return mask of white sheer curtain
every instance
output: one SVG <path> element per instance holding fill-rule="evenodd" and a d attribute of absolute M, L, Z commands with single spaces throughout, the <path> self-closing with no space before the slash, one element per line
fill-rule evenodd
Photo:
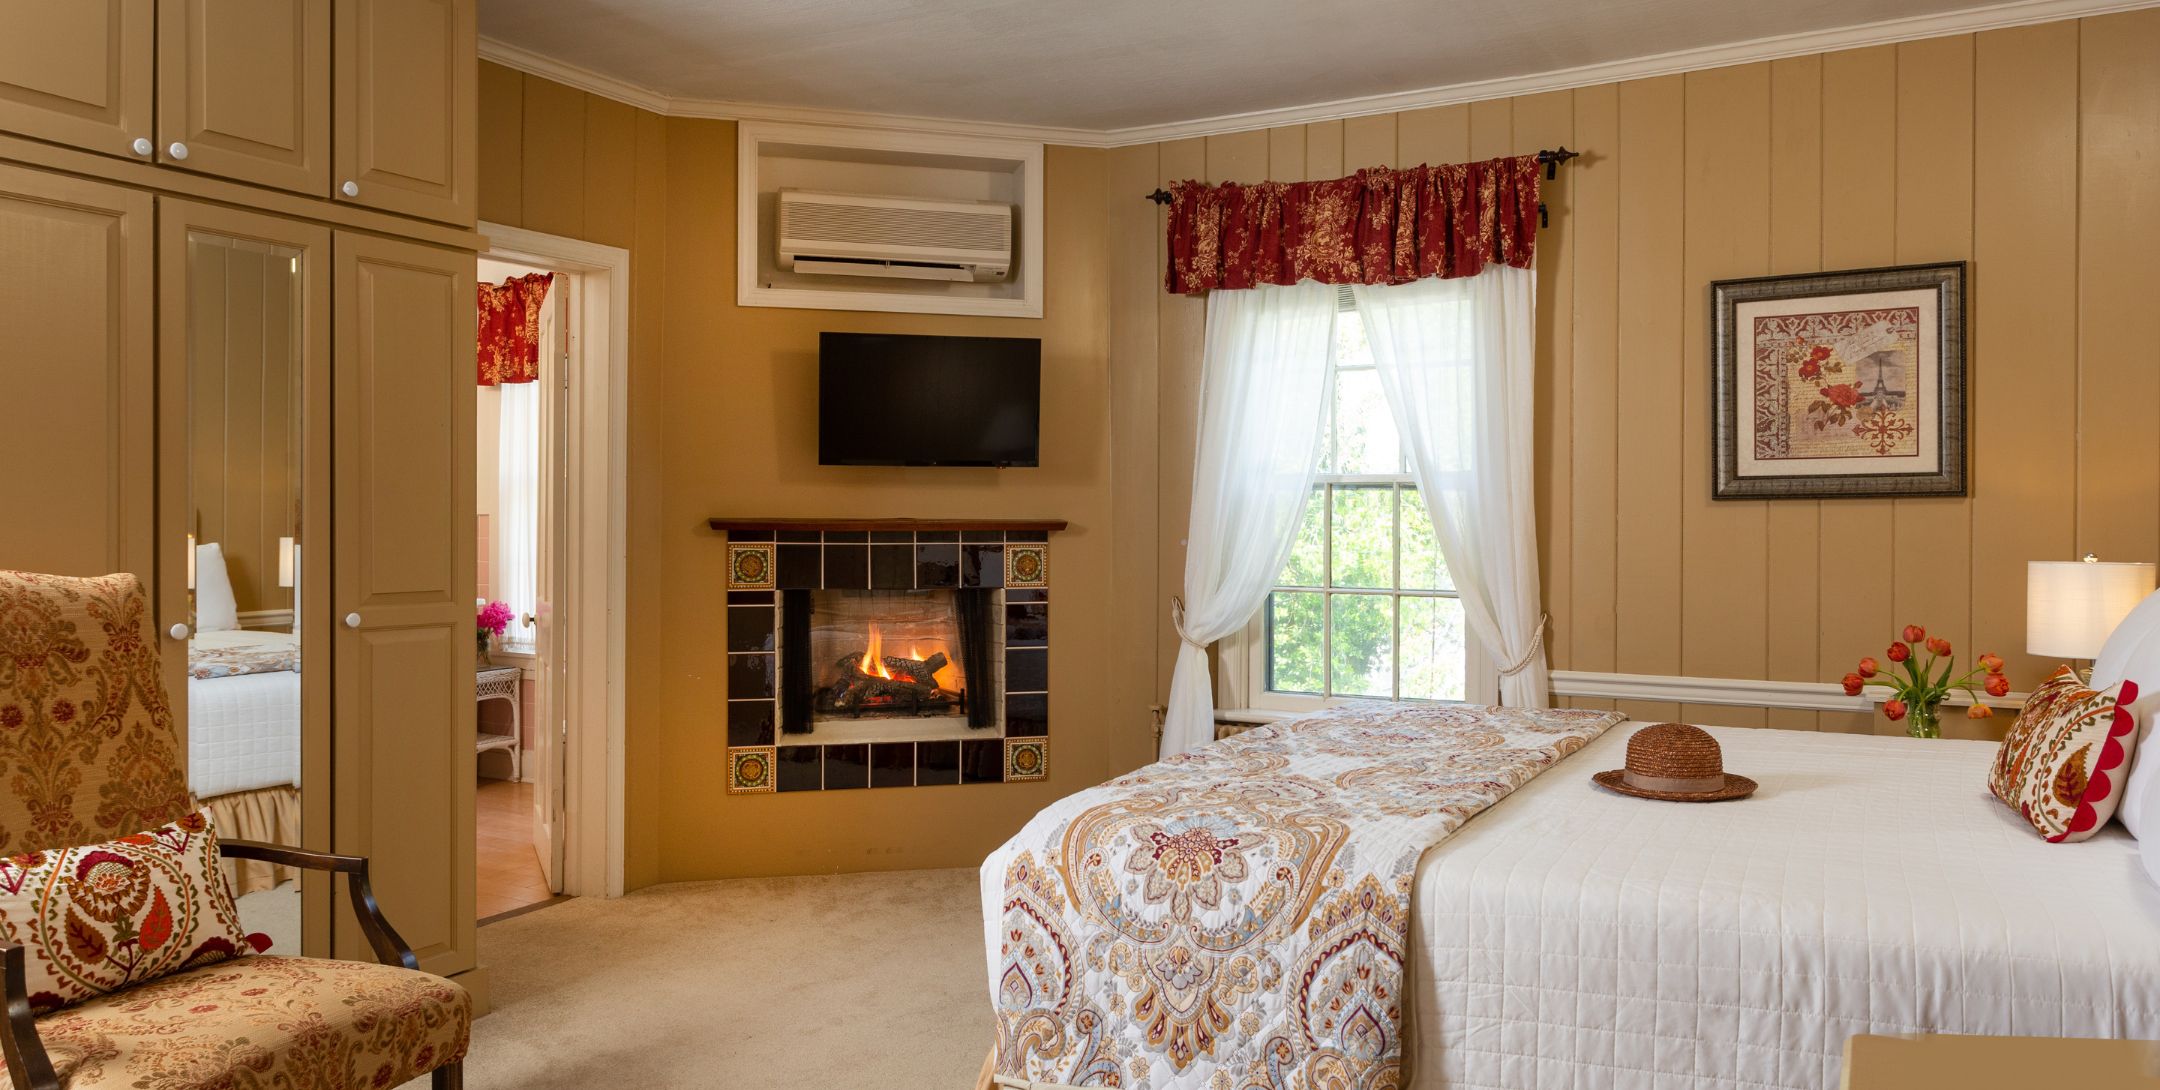
<path fill-rule="evenodd" d="M 543 383 L 555 380 L 556 308 L 550 298 L 541 309 L 539 328 L 540 381 L 499 385 L 501 413 L 498 446 L 498 523 L 494 530 L 501 567 L 493 582 L 501 599 L 511 608 L 513 619 L 503 638 L 502 649 L 514 653 L 532 653 L 535 633 L 523 620 L 537 612 L 539 526 L 540 446 Z"/>
<path fill-rule="evenodd" d="M 1292 286 L 1216 291 L 1208 295 L 1200 397 L 1199 431 L 1182 605 L 1176 620 L 1182 643 L 1175 668 L 1161 745 L 1162 757 L 1189 751 L 1213 739 L 1214 703 L 1206 646 L 1239 631 L 1260 607 L 1287 558 L 1314 478 L 1325 417 L 1336 295 L 1335 288 L 1309 281 Z"/>
<path fill-rule="evenodd" d="M 1353 288 L 1387 400 L 1412 458 L 1412 467 L 1473 633 L 1501 668 L 1501 703 L 1517 707 L 1549 707 L 1549 675 L 1542 641 L 1546 618 L 1540 611 L 1533 480 L 1535 272 L 1497 264 L 1475 277 Z"/>

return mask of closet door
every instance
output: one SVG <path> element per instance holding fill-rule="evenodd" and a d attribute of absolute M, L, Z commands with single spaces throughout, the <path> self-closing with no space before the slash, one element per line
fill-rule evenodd
<path fill-rule="evenodd" d="M 319 225 L 167 197 L 159 199 L 159 602 L 167 688 L 190 759 L 190 784 L 217 819 L 219 836 L 322 849 L 330 847 L 330 651 L 329 584 L 330 230 Z M 271 935 L 274 953 L 327 955 L 331 875 L 228 861 L 243 927 Z M 283 667 L 234 678 L 190 678 L 189 665 L 232 663 L 235 653 L 289 655 Z M 170 626 L 186 623 L 184 639 Z"/>
<path fill-rule="evenodd" d="M 152 151 L 153 67 L 155 9 L 153 0 L 0 0 L 0 129 L 111 155 L 148 159 Z"/>
<path fill-rule="evenodd" d="M 337 850 L 371 856 L 376 893 L 388 917 L 419 956 L 422 969 L 446 975 L 474 967 L 474 689 L 476 314 L 473 254 L 341 231 L 334 237 L 334 386 L 333 523 L 335 839 Z M 347 908 L 340 906 L 335 939 L 337 956 L 366 958 L 368 950 Z"/>
<path fill-rule="evenodd" d="M 155 596 L 155 429 L 153 203 L 146 193 L 0 164 L 0 370 L 7 467 L 0 475 L 0 567 L 69 575 L 134 572 Z"/>
<path fill-rule="evenodd" d="M 158 161 L 236 180 L 321 196 L 330 193 L 330 0 L 163 0 L 158 9 Z"/>
<path fill-rule="evenodd" d="M 335 0 L 334 197 L 341 201 L 461 225 L 476 223 L 477 141 L 477 41 L 475 0 Z"/>

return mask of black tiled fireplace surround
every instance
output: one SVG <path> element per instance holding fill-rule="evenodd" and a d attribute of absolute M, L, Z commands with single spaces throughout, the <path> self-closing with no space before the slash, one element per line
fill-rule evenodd
<path fill-rule="evenodd" d="M 728 790 L 730 794 L 1033 781 L 1047 778 L 1049 614 L 1047 587 L 1047 533 L 1038 531 L 968 530 L 734 530 L 728 532 L 727 682 Z M 792 744 L 780 728 L 778 621 L 784 590 L 923 590 L 927 589 L 1003 589 L 1005 633 L 1004 736 L 917 741 Z"/>

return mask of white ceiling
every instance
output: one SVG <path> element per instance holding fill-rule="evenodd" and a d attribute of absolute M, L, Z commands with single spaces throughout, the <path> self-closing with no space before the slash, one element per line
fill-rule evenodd
<path fill-rule="evenodd" d="M 481 0 L 482 36 L 674 100 L 715 101 L 1103 131 L 1113 131 L 1561 71 L 1689 50 L 1981 9 L 1966 0 L 1400 0 L 871 0 Z M 2057 0 L 2018 0 L 1978 24 L 2033 21 L 2118 4 Z"/>

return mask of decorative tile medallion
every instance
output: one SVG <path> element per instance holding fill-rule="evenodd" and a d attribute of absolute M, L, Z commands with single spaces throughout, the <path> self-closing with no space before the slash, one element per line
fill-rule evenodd
<path fill-rule="evenodd" d="M 1005 586 L 1013 588 L 1041 588 L 1047 586 L 1047 546 L 1040 544 L 1008 544 L 1005 550 L 1006 566 Z"/>
<path fill-rule="evenodd" d="M 775 747 L 732 748 L 728 752 L 730 772 L 727 790 L 729 794 L 767 793 L 775 791 L 774 759 Z"/>
<path fill-rule="evenodd" d="M 772 589 L 775 585 L 774 545 L 769 543 L 755 544 L 741 544 L 729 543 L 728 548 L 728 589 Z"/>
<path fill-rule="evenodd" d="M 1045 779 L 1047 774 L 1047 740 L 1040 738 L 1024 739 L 1008 738 L 1005 743 L 1004 778 L 1005 782 L 1020 782 L 1039 781 Z"/>

